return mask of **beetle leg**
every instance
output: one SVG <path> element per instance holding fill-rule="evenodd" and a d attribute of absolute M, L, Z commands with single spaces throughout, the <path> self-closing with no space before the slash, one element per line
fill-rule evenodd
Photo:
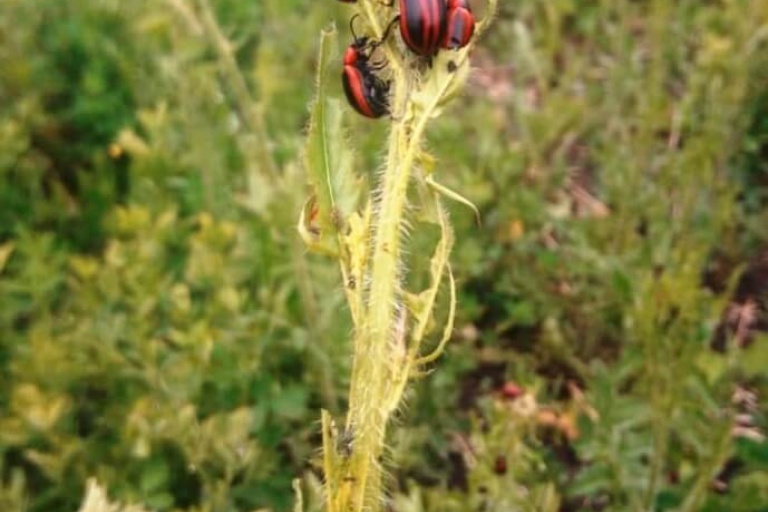
<path fill-rule="evenodd" d="M 369 69 L 373 70 L 374 71 L 379 71 L 383 69 L 387 66 L 387 62 L 384 60 L 382 61 L 368 64 Z"/>

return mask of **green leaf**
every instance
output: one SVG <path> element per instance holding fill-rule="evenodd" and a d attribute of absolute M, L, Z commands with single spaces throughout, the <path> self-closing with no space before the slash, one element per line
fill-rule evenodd
<path fill-rule="evenodd" d="M 590 496 L 610 487 L 612 482 L 612 476 L 608 467 L 603 464 L 595 464 L 585 468 L 579 473 L 569 491 L 570 495 L 579 495 Z"/>
<path fill-rule="evenodd" d="M 283 419 L 290 420 L 300 419 L 303 415 L 305 410 L 308 397 L 308 389 L 298 386 L 293 386 L 285 389 L 278 393 L 271 404 L 272 408 L 276 415 Z"/>
<path fill-rule="evenodd" d="M 155 459 L 145 466 L 140 478 L 140 488 L 145 493 L 149 493 L 162 488 L 166 485 L 169 475 L 169 469 L 165 461 L 159 459 Z"/>
<path fill-rule="evenodd" d="M 751 377 L 759 377 L 764 375 L 768 366 L 768 336 L 757 336 L 755 341 L 746 349 L 740 359 L 742 367 L 746 374 Z"/>
<path fill-rule="evenodd" d="M 14 244 L 11 242 L 0 245 L 0 273 L 2 272 L 14 249 Z"/>
<path fill-rule="evenodd" d="M 761 468 L 768 469 L 768 443 L 750 439 L 738 438 L 735 442 L 736 451 L 740 459 L 757 467 Z"/>
<path fill-rule="evenodd" d="M 516 324 L 526 326 L 534 325 L 538 318 L 534 304 L 530 301 L 524 300 L 520 300 L 513 303 L 507 307 L 508 314 Z"/>
<path fill-rule="evenodd" d="M 337 46 L 337 33 L 335 27 L 331 26 L 321 32 L 321 37 L 316 80 L 317 94 L 310 110 L 310 119 L 305 151 L 305 165 L 310 184 L 317 198 L 318 214 L 318 224 L 321 237 L 329 237 L 345 224 L 347 216 L 357 208 L 362 182 L 353 171 L 353 156 L 345 139 L 343 127 L 343 109 L 339 100 L 328 96 L 325 92 L 331 88 L 327 82 L 331 64 L 335 64 L 335 50 Z"/>
<path fill-rule="evenodd" d="M 170 493 L 166 492 L 156 494 L 152 495 L 146 499 L 146 504 L 154 509 L 161 510 L 165 510 L 173 506 L 174 502 L 174 498 Z"/>

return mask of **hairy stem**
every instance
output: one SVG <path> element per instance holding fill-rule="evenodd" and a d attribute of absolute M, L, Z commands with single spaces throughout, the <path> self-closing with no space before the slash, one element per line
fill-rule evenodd
<path fill-rule="evenodd" d="M 395 365 L 406 365 L 404 351 L 400 351 L 399 340 L 394 339 L 403 309 L 400 285 L 401 253 L 401 228 L 407 207 L 407 191 L 416 159 L 426 127 L 444 93 L 451 86 L 448 80 L 417 119 L 406 114 L 401 121 L 395 122 L 391 133 L 387 165 L 382 180 L 381 192 L 373 232 L 371 258 L 370 287 L 362 332 L 356 342 L 355 371 L 350 394 L 350 410 L 346 427 L 355 429 L 357 447 L 350 466 L 356 486 L 352 510 L 379 510 L 378 496 L 382 496 L 380 462 L 383 451 L 387 423 L 392 409 L 383 405 L 399 402 L 400 397 L 391 396 L 392 392 L 404 389 L 400 386 L 394 386 L 398 369 Z M 393 105 L 406 105 L 408 90 L 401 86 L 395 92 Z M 373 497 L 377 502 L 366 503 L 366 496 Z"/>
<path fill-rule="evenodd" d="M 430 361 L 439 356 L 451 332 L 455 305 L 455 283 L 446 262 L 454 239 L 449 222 L 440 202 L 440 195 L 448 192 L 450 197 L 461 197 L 442 187 L 432 188 L 431 196 L 437 209 L 442 237 L 433 260 L 432 289 L 425 297 L 425 308 L 409 311 L 402 282 L 405 272 L 402 234 L 408 211 L 408 191 L 412 179 L 420 179 L 422 188 L 428 188 L 425 174 L 431 175 L 432 168 L 418 174 L 414 172 L 421 162 L 423 140 L 428 123 L 438 114 L 443 102 L 454 94 L 457 86 L 466 76 L 467 64 L 467 51 L 443 55 L 451 59 L 435 59 L 429 67 L 404 52 L 392 37 L 380 46 L 388 61 L 392 120 L 386 164 L 380 176 L 379 185 L 362 217 L 365 226 L 364 261 L 355 293 L 347 293 L 355 322 L 353 367 L 349 398 L 349 409 L 343 432 L 323 427 L 328 512 L 380 512 L 384 494 L 382 465 L 388 422 L 400 402 L 414 365 Z M 420 359 L 418 349 L 427 329 L 443 275 L 447 271 L 449 277 L 451 308 L 447 326 L 434 353 Z M 376 0 L 362 0 L 358 3 L 359 11 L 375 39 L 381 38 L 385 21 L 391 21 L 392 10 Z M 484 29 L 494 12 L 495 0 L 489 0 L 487 16 L 478 28 L 478 34 Z M 359 253 L 359 247 L 342 238 L 340 245 L 352 249 L 346 254 Z M 408 333 L 412 325 L 417 326 L 415 341 Z"/>

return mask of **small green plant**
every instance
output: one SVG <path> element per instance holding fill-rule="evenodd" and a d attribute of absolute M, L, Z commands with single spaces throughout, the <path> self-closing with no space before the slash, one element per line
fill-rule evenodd
<path fill-rule="evenodd" d="M 388 102 L 391 115 L 387 152 L 375 187 L 368 191 L 356 174 L 352 147 L 342 128 L 342 106 L 328 95 L 327 71 L 336 47 L 336 30 L 328 29 L 322 33 L 316 98 L 312 107 L 305 160 L 313 191 L 302 213 L 298 228 L 309 248 L 338 259 L 354 328 L 351 345 L 353 364 L 347 417 L 339 427 L 326 411 L 322 416 L 323 454 L 327 512 L 380 511 L 385 493 L 384 466 L 387 427 L 402 402 L 408 381 L 428 373 L 430 365 L 440 356 L 452 332 L 456 301 L 456 288 L 448 259 L 455 237 L 442 199 L 449 198 L 471 205 L 466 199 L 436 182 L 438 164 L 424 148 L 426 127 L 460 91 L 469 71 L 468 52 L 488 25 L 496 8 L 496 0 L 488 0 L 483 20 L 478 23 L 473 41 L 461 50 L 441 52 L 427 59 L 415 57 L 392 38 L 381 41 L 394 9 L 372 0 L 358 2 L 357 11 L 389 65 L 391 92 Z M 429 229 L 428 225 L 437 226 L 437 240 L 425 271 L 427 284 L 416 292 L 409 289 L 409 272 L 418 275 L 419 257 L 409 261 L 407 250 L 408 233 Z M 447 314 L 438 328 L 439 292 L 447 287 Z M 424 349 L 428 336 L 437 332 L 438 341 L 432 349 Z"/>
<path fill-rule="evenodd" d="M 78 512 L 147 512 L 146 508 L 136 505 L 124 505 L 117 503 L 110 502 L 108 498 L 106 490 L 101 487 L 94 479 L 88 481 L 87 490 L 80 508 Z"/>

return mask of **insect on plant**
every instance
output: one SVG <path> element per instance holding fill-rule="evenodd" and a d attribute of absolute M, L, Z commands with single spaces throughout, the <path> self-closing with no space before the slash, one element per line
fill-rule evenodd
<path fill-rule="evenodd" d="M 386 4 L 376 0 L 359 0 L 350 7 L 355 10 L 350 23 L 353 39 L 344 53 L 342 79 L 345 95 L 352 108 L 367 118 L 389 118 L 388 148 L 375 186 L 367 191 L 354 170 L 355 147 L 344 130 L 341 107 L 329 94 L 326 76 L 335 61 L 336 31 L 330 28 L 322 33 L 317 82 L 318 88 L 311 110 L 305 157 L 312 193 L 303 210 L 318 212 L 310 226 L 303 211 L 297 229 L 310 250 L 337 259 L 343 282 L 355 285 L 343 287 L 353 325 L 351 347 L 353 362 L 347 414 L 339 429 L 327 411 L 322 414 L 326 512 L 379 512 L 383 507 L 387 430 L 390 419 L 400 406 L 409 380 L 427 374 L 427 367 L 441 356 L 452 332 L 456 303 L 456 287 L 448 260 L 455 238 L 443 200 L 449 198 L 474 208 L 470 201 L 436 181 L 437 161 L 423 149 L 428 123 L 437 118 L 461 91 L 469 73 L 469 53 L 495 13 L 496 0 L 487 0 L 484 18 L 476 24 L 467 3 L 441 0 L 399 0 L 399 13 L 394 13 L 394 3 Z M 436 225 L 440 235 L 429 256 L 424 257 L 427 287 L 410 291 L 403 280 L 409 270 L 404 255 L 411 238 L 418 238 L 422 224 Z M 399 26 L 402 42 L 387 36 L 396 22 Z M 382 57 L 376 62 L 371 61 L 374 52 Z"/>

